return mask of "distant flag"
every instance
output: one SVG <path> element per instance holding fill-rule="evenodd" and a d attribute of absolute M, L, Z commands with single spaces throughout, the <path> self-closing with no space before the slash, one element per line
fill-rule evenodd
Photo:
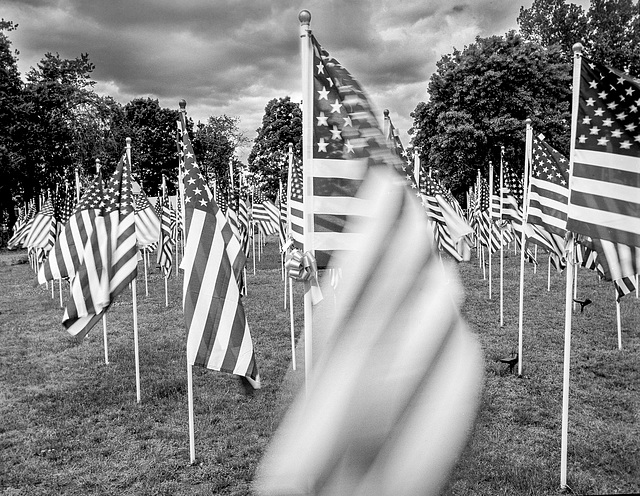
<path fill-rule="evenodd" d="M 434 224 L 433 229 L 436 243 L 439 249 L 450 255 L 457 261 L 462 261 L 463 257 L 458 252 L 456 248 L 456 240 L 452 239 L 451 234 L 445 220 L 441 205 L 437 198 L 440 192 L 440 185 L 433 179 L 427 178 L 424 183 L 424 192 L 422 204 L 426 211 L 429 218 Z"/>
<path fill-rule="evenodd" d="M 30 233 L 31 228 L 33 224 L 33 220 L 36 214 L 35 203 L 33 199 L 29 202 L 29 206 L 23 222 L 19 225 L 15 227 L 15 232 L 8 242 L 8 248 L 13 249 L 26 246 L 25 242 Z"/>
<path fill-rule="evenodd" d="M 29 248 L 33 248 L 42 249 L 46 251 L 50 250 L 55 240 L 57 229 L 53 202 L 50 196 L 44 204 L 41 210 L 35 215 L 28 235 L 25 241 L 25 245 Z"/>
<path fill-rule="evenodd" d="M 253 218 L 256 223 L 263 234 L 267 235 L 276 234 L 279 215 L 278 210 L 272 202 L 265 197 L 264 193 L 257 191 L 254 195 L 252 210 Z"/>
<path fill-rule="evenodd" d="M 294 157 L 291 166 L 291 179 L 288 185 L 288 205 L 290 213 L 289 217 L 291 228 L 290 235 L 296 248 L 302 250 L 304 243 L 304 210 L 302 190 L 303 186 L 302 163 L 299 158 Z"/>
<path fill-rule="evenodd" d="M 187 359 L 189 364 L 238 375 L 245 377 L 255 388 L 261 386 L 250 332 L 240 294 L 238 282 L 245 260 L 239 241 L 234 235 L 206 185 L 196 159 L 184 122 L 181 144 L 184 161 L 185 243 L 184 254 L 181 266 L 184 270 L 183 304 L 187 335 Z M 180 119 L 186 119 L 183 112 Z"/>
<path fill-rule="evenodd" d="M 140 247 L 157 244 L 160 233 L 160 220 L 155 210 L 149 201 L 147 196 L 138 184 L 134 181 L 133 185 L 134 193 L 134 209 L 136 237 L 137 242 Z"/>
<path fill-rule="evenodd" d="M 170 276 L 172 269 L 173 251 L 174 241 L 172 237 L 172 227 L 171 223 L 172 215 L 172 209 L 167 198 L 165 197 L 164 201 L 157 200 L 161 207 L 161 224 L 159 248 L 157 254 L 157 262 L 163 272 L 165 279 Z"/>
<path fill-rule="evenodd" d="M 47 258 L 41 266 L 38 275 L 38 280 L 41 284 L 46 281 L 65 278 L 73 276 L 83 262 L 85 246 L 95 226 L 95 217 L 100 214 L 103 203 L 103 189 L 102 176 L 99 171 L 94 180 L 84 192 L 73 213 L 59 234 Z"/>
<path fill-rule="evenodd" d="M 95 227 L 85 249 L 84 261 L 72 282 L 71 297 L 66 307 L 63 323 L 69 333 L 80 340 L 93 327 L 114 300 L 137 276 L 136 237 L 134 214 L 134 201 L 131 174 L 131 166 L 125 153 L 104 190 L 102 201 L 103 208 L 94 219 Z"/>

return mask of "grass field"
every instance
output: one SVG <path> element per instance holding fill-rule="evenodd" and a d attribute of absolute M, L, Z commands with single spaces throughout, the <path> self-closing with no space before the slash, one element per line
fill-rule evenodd
<path fill-rule="evenodd" d="M 189 465 L 186 388 L 185 331 L 180 305 L 180 284 L 175 277 L 169 281 L 170 305 L 165 308 L 162 278 L 154 267 L 149 271 L 147 297 L 142 269 L 137 282 L 142 403 L 136 403 L 131 295 L 123 294 L 107 314 L 110 365 L 105 365 L 101 325 L 97 326 L 78 346 L 62 328 L 58 293 L 37 285 L 29 265 L 19 262 L 24 256 L 0 256 L 0 416 L 0 495 L 87 495 L 100 494 L 157 495 L 252 494 L 252 478 L 259 460 L 301 381 L 301 362 L 295 374 L 291 369 L 291 351 L 288 310 L 284 310 L 277 243 L 270 239 L 253 275 L 251 259 L 248 273 L 249 295 L 244 299 L 264 388 L 248 396 L 235 376 L 194 368 L 196 465 Z M 523 377 L 508 373 L 497 358 L 511 355 L 518 345 L 518 310 L 519 258 L 510 252 L 505 260 L 504 327 L 499 326 L 499 263 L 494 257 L 493 299 L 488 299 L 488 285 L 476 260 L 457 266 L 466 299 L 461 311 L 479 340 L 485 355 L 485 381 L 480 410 L 473 434 L 443 494 L 458 495 L 541 495 L 559 493 L 565 274 L 552 274 L 551 291 L 547 291 L 546 257 L 536 273 L 527 265 L 525 283 Z M 594 302 L 573 316 L 569 430 L 568 485 L 575 494 L 616 494 L 640 492 L 640 301 L 630 294 L 621 300 L 623 350 L 618 350 L 614 293 L 611 283 L 599 282 L 593 272 L 579 270 L 578 295 Z M 294 311 L 298 339 L 302 323 L 301 287 L 296 287 Z"/>

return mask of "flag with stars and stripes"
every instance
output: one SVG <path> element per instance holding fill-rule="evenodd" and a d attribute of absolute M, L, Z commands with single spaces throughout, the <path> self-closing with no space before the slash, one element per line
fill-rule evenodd
<path fill-rule="evenodd" d="M 632 247 L 640 247 L 640 123 L 638 112 L 640 105 L 640 83 L 626 75 L 581 56 L 579 85 L 574 85 L 574 92 L 578 92 L 578 104 L 577 121 L 573 123 L 575 130 L 575 140 L 572 160 L 567 225 L 568 230 L 591 237 Z"/>
<path fill-rule="evenodd" d="M 47 258 L 39 269 L 38 280 L 40 284 L 50 280 L 56 280 L 73 276 L 84 260 L 84 250 L 95 224 L 94 218 L 99 214 L 102 207 L 103 195 L 103 185 L 101 171 L 96 176 L 84 192 L 74 211 L 59 234 Z"/>
<path fill-rule="evenodd" d="M 289 234 L 296 248 L 302 250 L 304 245 L 304 222 L 303 186 L 302 162 L 297 158 L 294 157 L 291 164 L 291 169 L 289 173 L 290 178 L 288 184 L 287 201 Z"/>
<path fill-rule="evenodd" d="M 172 237 L 172 216 L 172 208 L 169 203 L 168 198 L 165 197 L 164 201 L 158 200 L 157 205 L 160 205 L 161 212 L 160 216 L 161 224 L 159 244 L 159 248 L 157 254 L 157 263 L 161 268 L 165 278 L 169 277 L 172 270 L 174 241 Z"/>
<path fill-rule="evenodd" d="M 146 247 L 151 245 L 156 246 L 160 235 L 160 220 L 155 210 L 149 201 L 146 195 L 137 182 L 133 182 L 134 212 L 136 235 L 137 242 L 139 247 Z"/>
<path fill-rule="evenodd" d="M 115 170 L 104 189 L 100 203 L 102 207 L 93 219 L 94 227 L 84 250 L 84 259 L 71 284 L 71 296 L 65 310 L 63 324 L 69 333 L 80 340 L 98 322 L 114 300 L 137 276 L 137 255 L 133 191 L 131 173 L 131 166 L 127 154 L 123 154 Z"/>
<path fill-rule="evenodd" d="M 529 187 L 527 214 L 527 223 L 544 226 L 546 230 L 555 235 L 565 238 L 569 190 L 569 162 L 564 156 L 544 141 L 544 136 L 540 135 L 532 138 L 532 153 L 530 163 L 531 167 Z"/>
<path fill-rule="evenodd" d="M 36 209 L 34 200 L 31 200 L 26 214 L 22 222 L 17 226 L 15 226 L 13 235 L 8 242 L 8 248 L 13 249 L 26 246 L 25 242 L 30 233 L 34 218 L 36 214 Z"/>
<path fill-rule="evenodd" d="M 185 114 L 181 113 L 183 132 L 179 144 L 184 162 L 184 198 L 185 244 L 181 267 L 184 271 L 183 294 L 183 308 L 187 333 L 187 360 L 189 364 L 246 377 L 255 389 L 261 387 L 253 345 L 245 312 L 240 295 L 239 282 L 246 258 L 237 239 L 205 182 L 197 162 L 186 127 Z"/>
<path fill-rule="evenodd" d="M 30 249 L 41 249 L 45 251 L 49 251 L 53 245 L 55 241 L 57 230 L 57 223 L 55 217 L 55 213 L 53 201 L 50 196 L 44 204 L 41 210 L 35 215 L 28 235 L 25 241 L 26 246 Z"/>
<path fill-rule="evenodd" d="M 355 148 L 356 142 L 348 137 L 353 128 L 351 113 L 353 103 L 345 100 L 338 90 L 339 86 L 353 85 L 354 91 L 353 98 L 362 98 L 363 94 L 359 85 L 339 62 L 329 55 L 312 35 L 313 71 L 313 128 L 305 131 L 312 134 L 312 157 L 303 163 L 303 185 L 308 184 L 304 197 L 305 212 L 309 217 L 308 223 L 309 232 L 305 232 L 305 239 L 309 239 L 311 246 L 305 246 L 305 251 L 313 250 L 319 268 L 326 267 L 332 253 L 350 249 L 352 241 L 356 234 L 344 232 L 347 216 L 363 216 L 361 203 L 356 194 L 366 171 L 366 162 L 356 157 Z M 364 129 L 352 134 L 357 139 L 362 139 Z"/>

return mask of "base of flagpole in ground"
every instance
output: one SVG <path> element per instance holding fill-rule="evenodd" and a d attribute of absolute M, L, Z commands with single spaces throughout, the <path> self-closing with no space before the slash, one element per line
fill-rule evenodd
<path fill-rule="evenodd" d="M 137 299 L 136 280 L 134 279 L 131 285 L 132 292 L 133 310 L 134 340 L 135 369 L 136 373 L 136 393 L 137 403 L 141 403 L 140 378 L 139 356 L 138 333 L 137 308 Z"/>
<path fill-rule="evenodd" d="M 103 328 L 103 334 L 104 350 L 105 364 L 108 365 L 109 363 L 108 349 L 107 332 L 106 314 L 103 314 L 102 318 Z"/>
<path fill-rule="evenodd" d="M 193 394 L 193 384 L 192 365 L 188 364 L 187 363 L 188 408 L 188 419 L 189 441 L 190 464 L 195 464 L 195 447 L 194 424 Z"/>

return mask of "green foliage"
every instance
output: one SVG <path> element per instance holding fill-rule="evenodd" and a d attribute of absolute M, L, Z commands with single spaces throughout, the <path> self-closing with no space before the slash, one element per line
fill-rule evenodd
<path fill-rule="evenodd" d="M 275 198 L 281 180 L 284 185 L 287 181 L 287 171 L 289 144 L 292 143 L 294 156 L 301 157 L 302 141 L 302 113 L 299 105 L 291 101 L 290 96 L 278 99 L 273 99 L 266 105 L 261 127 L 257 131 L 257 136 L 249 156 L 249 171 L 255 175 L 257 182 L 263 184 L 265 192 Z"/>
<path fill-rule="evenodd" d="M 586 13 L 581 6 L 561 0 L 535 0 L 530 8 L 521 7 L 518 21 L 522 35 L 527 39 L 536 41 L 547 47 L 554 45 L 560 46 L 567 61 L 571 61 L 573 53 L 572 46 L 578 42 L 583 43 L 585 55 L 602 63 L 627 72 L 634 76 L 640 75 L 640 54 L 637 49 L 640 39 L 640 5 L 632 0 L 591 0 L 589 9 Z"/>
<path fill-rule="evenodd" d="M 423 166 L 432 168 L 454 194 L 461 195 L 476 179 L 477 169 L 487 172 L 489 160 L 499 164 L 501 146 L 505 146 L 505 160 L 521 172 L 524 153 L 525 119 L 530 118 L 535 131 L 545 133 L 548 139 L 561 150 L 568 149 L 569 111 L 571 69 L 563 60 L 559 47 L 547 49 L 528 41 L 512 31 L 503 36 L 477 37 L 475 43 L 442 57 L 429 83 L 430 101 L 419 103 L 411 115 L 414 120 L 412 133 L 414 146 L 419 150 Z"/>

